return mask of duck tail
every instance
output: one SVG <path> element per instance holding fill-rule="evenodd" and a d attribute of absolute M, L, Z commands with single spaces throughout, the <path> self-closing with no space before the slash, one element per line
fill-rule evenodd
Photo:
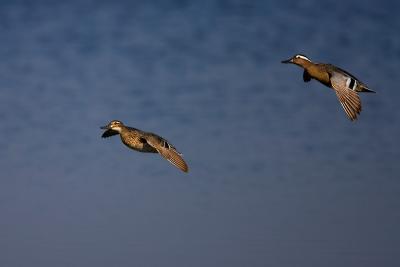
<path fill-rule="evenodd" d="M 370 89 L 365 85 L 361 85 L 360 88 L 361 89 L 360 92 L 375 93 L 376 93 L 376 92 Z"/>

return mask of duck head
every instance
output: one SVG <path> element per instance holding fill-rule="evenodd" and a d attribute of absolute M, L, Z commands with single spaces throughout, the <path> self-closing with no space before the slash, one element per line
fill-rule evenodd
<path fill-rule="evenodd" d="M 110 121 L 108 124 L 99 128 L 106 130 L 111 130 L 115 131 L 119 133 L 121 132 L 122 127 L 124 127 L 124 125 L 121 121 L 115 120 Z"/>
<path fill-rule="evenodd" d="M 289 59 L 281 61 L 281 63 L 289 64 L 287 63 L 289 63 L 298 65 L 303 67 L 304 66 L 312 62 L 311 61 L 307 56 L 300 54 L 296 54 L 296 55 Z"/>

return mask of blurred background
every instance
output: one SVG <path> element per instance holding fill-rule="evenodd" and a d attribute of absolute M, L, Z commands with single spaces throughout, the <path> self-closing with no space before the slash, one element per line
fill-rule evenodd
<path fill-rule="evenodd" d="M 400 22 L 398 1 L 279 1 L 189 1 L 179 0 L 155 4 L 147 1 L 74 1 L 0 1 L 0 8 L 0 219 L 0 266 L 230 266 L 400 266 L 400 117 L 399 102 Z M 297 53 L 303 53 L 315 61 L 332 63 L 348 70 L 378 93 L 361 95 L 363 110 L 358 121 L 353 123 L 348 120 L 333 91 L 314 81 L 304 84 L 300 67 L 279 63 Z M 166 138 L 182 152 L 190 167 L 189 174 L 182 173 L 158 155 L 137 153 L 123 146 L 119 138 L 102 139 L 99 127 L 116 118 L 130 126 L 157 133 Z"/>

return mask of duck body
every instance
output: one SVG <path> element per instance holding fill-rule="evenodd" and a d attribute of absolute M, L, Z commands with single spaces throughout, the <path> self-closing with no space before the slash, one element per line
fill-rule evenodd
<path fill-rule="evenodd" d="M 154 148 L 155 147 L 149 145 L 146 140 L 143 136 L 156 136 L 155 134 L 146 132 L 130 127 L 125 127 L 121 129 L 120 136 L 122 143 L 126 145 L 128 147 L 132 149 L 140 152 L 157 153 L 159 152 Z"/>
<path fill-rule="evenodd" d="M 188 173 L 188 167 L 186 163 L 183 159 L 181 154 L 177 151 L 175 147 L 170 144 L 167 140 L 156 134 L 150 132 L 146 132 L 132 127 L 125 126 L 121 121 L 113 120 L 107 125 L 99 128 L 106 130 L 102 135 L 103 139 L 109 137 L 119 134 L 123 144 L 132 149 L 140 152 L 151 153 L 158 153 L 166 159 L 172 164 L 183 171 Z"/>
<path fill-rule="evenodd" d="M 336 79 L 341 79 L 347 83 L 346 87 L 357 92 L 367 92 L 376 93 L 371 90 L 363 83 L 357 78 L 355 76 L 344 70 L 331 64 L 315 63 L 304 70 L 303 76 L 308 76 L 313 79 L 317 80 L 328 87 L 334 89 L 331 78 L 337 76 Z"/>
<path fill-rule="evenodd" d="M 303 55 L 298 54 L 290 59 L 282 61 L 282 63 L 291 63 L 304 68 L 303 77 L 304 82 L 308 82 L 312 79 L 316 80 L 328 87 L 332 88 L 335 92 L 342 106 L 350 120 L 356 120 L 358 115 L 361 111 L 361 102 L 357 92 L 374 92 L 367 87 L 364 83 L 348 72 L 331 64 L 319 63 L 315 63 Z"/>

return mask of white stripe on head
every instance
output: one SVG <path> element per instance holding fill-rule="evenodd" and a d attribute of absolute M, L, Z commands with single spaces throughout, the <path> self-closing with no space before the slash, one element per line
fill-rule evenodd
<path fill-rule="evenodd" d="M 311 62 L 311 60 L 305 56 L 300 54 L 298 54 L 294 57 L 296 58 L 300 58 L 307 61 Z"/>

